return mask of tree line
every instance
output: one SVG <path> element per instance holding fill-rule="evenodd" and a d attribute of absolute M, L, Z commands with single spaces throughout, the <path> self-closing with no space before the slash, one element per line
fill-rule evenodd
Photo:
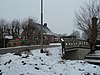
<path fill-rule="evenodd" d="M 34 30 L 33 26 L 32 28 L 31 25 L 32 27 L 31 23 L 36 23 L 35 19 L 34 21 L 34 18 L 32 22 L 29 22 L 29 18 L 27 19 L 25 19 L 21 21 L 17 19 L 14 19 L 10 22 L 4 19 L 0 19 L 0 38 L 4 38 L 4 34 L 7 34 L 13 36 L 13 39 L 17 39 L 15 38 L 18 37 L 21 33 L 23 29 L 25 38 L 26 39 L 30 39 L 30 37 L 29 37 Z"/>

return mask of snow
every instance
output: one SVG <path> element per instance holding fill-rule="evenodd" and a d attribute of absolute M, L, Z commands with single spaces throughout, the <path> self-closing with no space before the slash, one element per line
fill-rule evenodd
<path fill-rule="evenodd" d="M 13 36 L 5 36 L 5 39 L 13 39 Z"/>
<path fill-rule="evenodd" d="M 64 42 L 64 40 L 65 39 L 61 38 L 61 41 Z"/>
<path fill-rule="evenodd" d="M 96 63 L 100 63 L 100 60 L 92 59 L 86 59 L 84 60 L 90 62 L 93 63 L 91 62 Z"/>
<path fill-rule="evenodd" d="M 61 45 L 61 43 L 51 43 L 48 45 Z"/>
<path fill-rule="evenodd" d="M 0 55 L 0 75 L 100 75 L 100 66 L 95 65 L 91 64 L 88 63 L 82 60 L 62 60 L 61 57 L 61 47 L 56 47 L 52 48 L 45 48 L 44 50 L 48 52 L 46 53 L 40 53 L 40 49 L 34 50 L 33 49 L 29 55 L 27 54 L 22 54 L 21 56 L 17 55 L 14 55 L 14 53 L 9 53 L 2 55 Z"/>

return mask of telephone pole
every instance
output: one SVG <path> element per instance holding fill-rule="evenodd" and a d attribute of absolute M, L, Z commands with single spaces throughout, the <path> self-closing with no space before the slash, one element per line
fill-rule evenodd
<path fill-rule="evenodd" d="M 41 0 L 41 51 L 39 52 L 43 53 L 43 0 Z"/>

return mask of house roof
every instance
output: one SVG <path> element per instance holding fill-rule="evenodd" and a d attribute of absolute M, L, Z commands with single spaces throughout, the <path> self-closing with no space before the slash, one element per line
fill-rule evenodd
<path fill-rule="evenodd" d="M 33 22 L 33 19 L 29 19 L 28 22 L 28 26 L 33 27 L 33 28 L 35 31 L 35 33 L 41 33 L 41 24 Z M 43 34 L 50 35 L 55 35 L 48 27 L 46 23 L 43 25 Z"/>
<path fill-rule="evenodd" d="M 41 24 L 37 23 L 34 23 L 33 26 L 34 27 L 36 32 L 41 32 Z M 47 26 L 43 25 L 43 33 L 54 34 Z"/>

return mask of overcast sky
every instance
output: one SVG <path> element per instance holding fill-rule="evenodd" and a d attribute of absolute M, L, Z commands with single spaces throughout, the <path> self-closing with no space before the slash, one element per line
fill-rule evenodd
<path fill-rule="evenodd" d="M 48 27 L 55 33 L 65 34 L 63 33 L 70 34 L 75 29 L 74 22 L 75 16 L 75 12 L 78 12 L 80 5 L 84 4 L 83 3 L 83 1 L 87 1 L 85 0 L 44 0 L 44 22 L 48 23 Z M 36 21 L 40 23 L 40 0 L 0 0 L 0 18 L 3 18 L 8 20 L 17 19 L 21 19 L 21 20 L 29 17 L 33 17 L 37 20 Z"/>

